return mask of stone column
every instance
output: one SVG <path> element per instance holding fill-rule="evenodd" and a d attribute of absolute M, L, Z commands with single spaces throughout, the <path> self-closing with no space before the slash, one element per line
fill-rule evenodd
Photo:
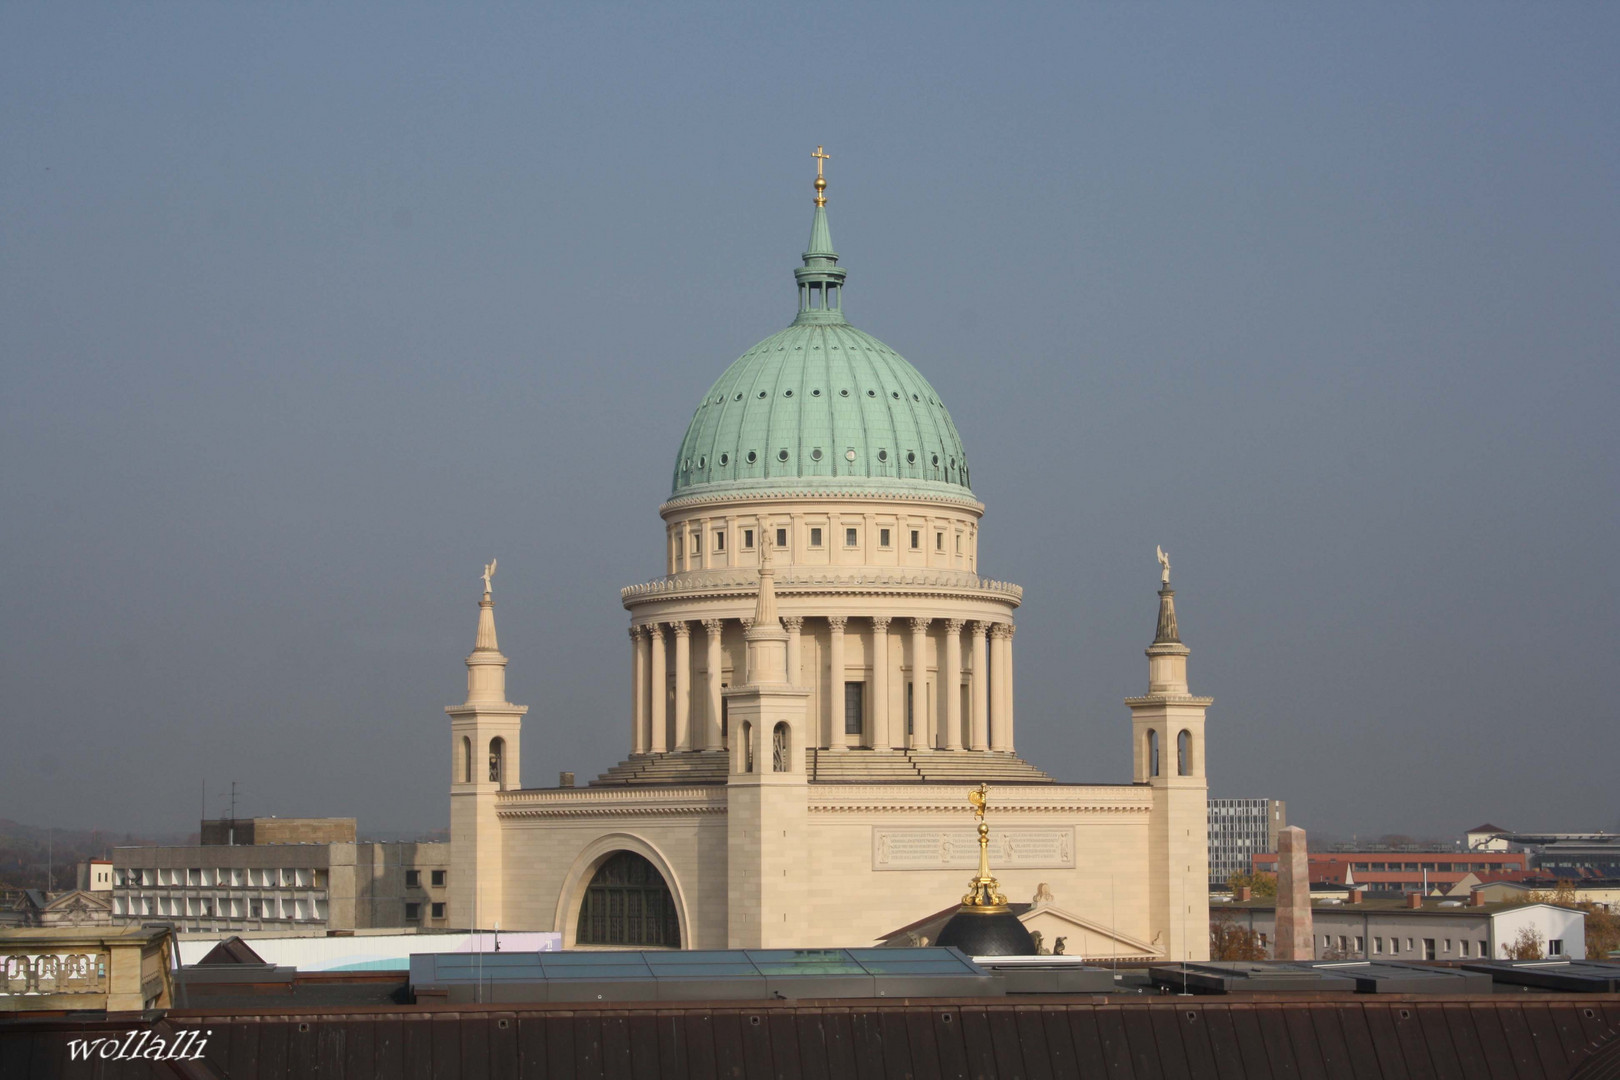
<path fill-rule="evenodd" d="M 888 710 L 889 706 L 889 649 L 887 636 L 890 616 L 873 616 L 871 620 L 873 633 L 872 640 L 872 667 L 873 675 L 870 707 L 871 719 L 870 729 L 871 733 L 870 744 L 873 748 L 884 749 L 897 744 L 902 740 L 891 739 Z"/>
<path fill-rule="evenodd" d="M 834 750 L 847 750 L 847 739 L 844 728 L 844 689 L 845 667 L 844 632 L 847 621 L 845 616 L 828 616 L 830 632 L 829 655 L 830 687 L 827 714 L 827 726 L 828 736 L 825 745 Z"/>
<path fill-rule="evenodd" d="M 632 734 L 631 751 L 638 754 L 645 752 L 647 736 L 646 705 L 648 653 L 646 643 L 646 636 L 639 626 L 633 626 L 628 629 L 632 645 Z"/>
<path fill-rule="evenodd" d="M 928 739 L 927 672 L 926 655 L 927 631 L 930 620 L 926 618 L 911 618 L 910 623 L 912 634 L 911 692 L 912 696 L 912 731 L 906 742 L 909 748 L 916 749 L 931 745 Z"/>
<path fill-rule="evenodd" d="M 992 623 L 989 630 L 991 659 L 990 677 L 991 683 L 989 696 L 990 712 L 989 734 L 990 750 L 1005 751 L 1007 741 L 1006 700 L 1007 666 L 1006 623 Z"/>
<path fill-rule="evenodd" d="M 1278 960 L 1310 961 L 1316 958 L 1311 904 L 1306 831 L 1296 826 L 1287 826 L 1278 832 L 1278 874 L 1275 910 L 1275 937 L 1274 958 Z"/>
<path fill-rule="evenodd" d="M 787 680 L 790 685 L 801 686 L 802 672 L 801 638 L 804 619 L 800 616 L 783 616 L 781 621 L 788 635 L 787 650 Z"/>
<path fill-rule="evenodd" d="M 674 749 L 682 752 L 691 750 L 690 711 L 690 694 L 691 668 L 690 644 L 691 624 L 685 620 L 674 622 L 675 640 L 675 654 Z"/>
<path fill-rule="evenodd" d="M 649 703 L 650 737 L 648 748 L 650 752 L 661 753 L 667 749 L 666 714 L 667 681 L 666 670 L 666 654 L 663 628 L 660 623 L 649 624 L 651 655 L 649 685 Z"/>
<path fill-rule="evenodd" d="M 988 735 L 988 695 L 989 673 L 987 638 L 988 624 L 982 620 L 974 622 L 972 648 L 973 665 L 972 682 L 972 707 L 970 749 L 983 752 L 989 748 Z"/>
<path fill-rule="evenodd" d="M 961 681 L 961 632 L 965 624 L 963 620 L 952 619 L 945 622 L 946 631 L 944 656 L 940 681 L 942 702 L 941 715 L 945 730 L 944 744 L 947 750 L 962 750 Z"/>
<path fill-rule="evenodd" d="M 702 622 L 707 634 L 706 674 L 707 702 L 704 730 L 703 749 L 718 749 L 722 746 L 721 727 L 723 659 L 722 652 L 722 636 L 724 621 L 720 619 L 712 619 Z"/>
<path fill-rule="evenodd" d="M 1015 668 L 1013 648 L 1013 639 L 1016 633 L 1016 624 L 1008 623 L 1006 629 L 1004 646 L 1006 658 L 1005 666 L 1006 678 L 1005 721 L 1003 734 L 1004 742 L 1002 749 L 1010 753 L 1015 752 Z"/>

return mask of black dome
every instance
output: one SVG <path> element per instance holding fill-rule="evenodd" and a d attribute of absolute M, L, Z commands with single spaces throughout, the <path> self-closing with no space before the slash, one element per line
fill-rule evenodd
<path fill-rule="evenodd" d="M 986 911 L 964 905 L 943 927 L 935 944 L 942 947 L 953 946 L 970 956 L 997 956 L 1034 955 L 1038 951 L 1033 939 L 1017 916 L 1005 907 Z"/>

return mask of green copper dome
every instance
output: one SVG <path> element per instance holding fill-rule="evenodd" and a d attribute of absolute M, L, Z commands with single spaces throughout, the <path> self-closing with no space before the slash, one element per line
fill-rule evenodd
<path fill-rule="evenodd" d="M 840 303 L 845 271 L 838 267 L 823 206 L 817 206 L 804 267 L 797 270 L 801 309 L 793 324 L 754 346 L 733 363 L 709 389 L 690 422 L 675 463 L 672 498 L 741 494 L 810 493 L 916 496 L 972 500 L 967 459 L 951 417 L 926 379 L 897 352 L 846 322 Z"/>

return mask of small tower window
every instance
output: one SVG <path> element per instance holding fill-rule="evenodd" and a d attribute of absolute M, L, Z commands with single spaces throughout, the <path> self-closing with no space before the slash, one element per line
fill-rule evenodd
<path fill-rule="evenodd" d="M 1183 729 L 1177 737 L 1177 747 L 1178 775 L 1185 776 L 1192 776 L 1192 738 L 1189 730 Z"/>
<path fill-rule="evenodd" d="M 772 771 L 780 773 L 789 772 L 791 765 L 789 724 L 782 722 L 775 725 L 773 730 L 772 747 Z"/>
<path fill-rule="evenodd" d="M 1148 773 L 1150 777 L 1156 777 L 1160 775 L 1160 756 L 1159 735 L 1156 729 L 1150 729 L 1147 734 Z"/>
<path fill-rule="evenodd" d="M 472 744 L 469 736 L 463 736 L 461 740 L 461 759 L 459 773 L 460 780 L 464 783 L 472 783 Z"/>
<path fill-rule="evenodd" d="M 488 776 L 489 781 L 497 784 L 504 790 L 504 740 L 498 736 L 491 740 L 489 747 Z"/>

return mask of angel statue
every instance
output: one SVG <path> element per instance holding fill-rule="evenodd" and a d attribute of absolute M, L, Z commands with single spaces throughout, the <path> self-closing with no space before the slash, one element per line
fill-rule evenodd
<path fill-rule="evenodd" d="M 977 788 L 969 790 L 968 797 L 970 804 L 977 819 L 982 822 L 986 811 L 988 790 L 988 784 L 982 783 Z"/>
<path fill-rule="evenodd" d="M 491 563 L 484 565 L 482 577 L 484 584 L 484 590 L 486 594 L 491 593 L 491 580 L 496 571 L 498 560 L 492 557 Z"/>
<path fill-rule="evenodd" d="M 1157 559 L 1161 567 L 1161 580 L 1162 584 L 1167 586 L 1170 581 L 1170 572 L 1171 566 L 1169 558 L 1166 552 L 1161 547 L 1156 546 Z"/>

